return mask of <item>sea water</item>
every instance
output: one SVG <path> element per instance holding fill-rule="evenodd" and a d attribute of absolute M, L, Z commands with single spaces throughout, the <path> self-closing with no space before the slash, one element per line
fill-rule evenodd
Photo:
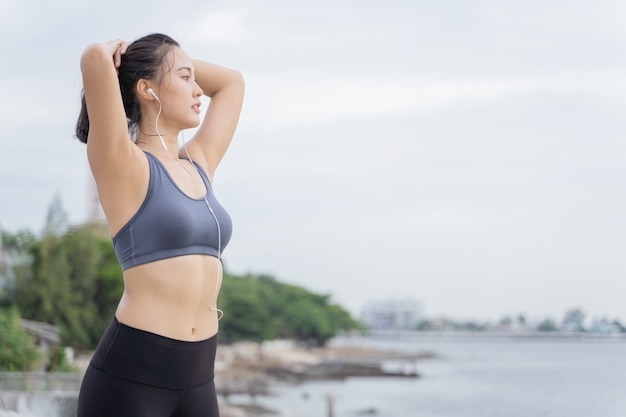
<path fill-rule="evenodd" d="M 353 339 L 338 339 L 332 343 L 339 345 L 360 345 L 405 352 L 435 352 L 438 358 L 419 361 L 416 366 L 421 378 L 351 378 L 342 382 L 312 382 L 296 386 L 281 385 L 275 389 L 275 396 L 255 399 L 257 403 L 278 412 L 281 417 L 329 417 L 329 398 L 333 399 L 333 417 L 367 415 L 381 417 L 415 416 L 426 417 L 626 417 L 626 339 L 565 339 L 490 337 L 424 337 L 416 336 L 400 339 L 363 338 Z"/>

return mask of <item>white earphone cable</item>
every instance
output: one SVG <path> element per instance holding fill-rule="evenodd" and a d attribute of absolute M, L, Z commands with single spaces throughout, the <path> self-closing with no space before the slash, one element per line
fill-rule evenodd
<path fill-rule="evenodd" d="M 196 171 L 201 182 L 205 189 L 205 192 L 203 198 L 210 212 L 213 217 L 217 227 L 218 247 L 218 264 L 216 278 L 216 286 L 211 304 L 210 310 L 218 312 L 218 322 L 222 318 L 224 314 L 222 310 L 217 307 L 218 292 L 221 286 L 222 280 L 222 274 L 220 274 L 221 254 L 221 230 L 219 222 L 208 200 L 207 196 L 209 192 L 209 188 L 203 181 L 202 176 L 197 166 L 192 159 L 186 145 L 184 138 L 181 131 L 182 144 L 188 159 Z M 161 101 L 155 93 L 150 88 L 150 92 L 155 98 L 159 104 L 159 109 L 155 121 L 155 130 L 167 154 L 176 162 L 184 168 L 189 174 L 193 176 L 190 171 L 170 154 L 166 144 L 158 129 L 158 121 L 162 111 L 162 105 Z"/>
<path fill-rule="evenodd" d="M 152 92 L 152 94 L 155 98 L 159 104 L 159 108 L 155 121 L 155 129 L 158 136 L 160 140 L 162 145 L 167 153 L 169 154 L 169 151 L 165 142 L 161 134 L 160 133 L 158 126 L 158 121 L 162 111 L 162 104 L 159 98 Z M 151 89 L 149 90 L 152 91 Z"/>
<path fill-rule="evenodd" d="M 218 312 L 218 322 L 222 318 L 224 314 L 222 310 L 217 307 L 217 302 L 218 294 L 222 281 L 222 273 L 221 275 L 219 266 L 222 262 L 221 257 L 221 230 L 219 222 L 212 207 L 211 207 L 207 197 L 209 190 L 207 185 L 205 185 L 206 191 L 203 198 L 210 212 L 213 217 L 217 227 L 218 247 L 218 259 L 219 261 L 217 269 L 216 286 L 214 293 L 215 294 L 211 305 L 216 307 L 210 307 L 210 310 Z M 181 133 L 182 144 L 188 159 L 195 168 L 198 174 L 198 176 L 202 181 L 202 176 L 197 166 L 191 157 L 186 145 L 186 142 L 182 136 L 182 131 Z"/>

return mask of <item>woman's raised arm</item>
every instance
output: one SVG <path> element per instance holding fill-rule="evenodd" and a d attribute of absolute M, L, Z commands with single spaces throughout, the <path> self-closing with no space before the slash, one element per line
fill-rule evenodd
<path fill-rule="evenodd" d="M 87 143 L 88 156 L 94 173 L 98 172 L 105 166 L 110 168 L 113 161 L 118 160 L 125 153 L 130 154 L 134 145 L 130 141 L 124 107 L 122 100 L 117 72 L 121 62 L 121 57 L 126 51 L 128 43 L 120 40 L 115 40 L 102 44 L 93 44 L 86 48 L 81 57 L 80 63 L 83 79 L 84 98 L 86 107 L 83 111 L 88 117 L 88 130 L 83 133 L 89 133 L 84 139 Z"/>
<path fill-rule="evenodd" d="M 244 90 L 244 81 L 242 76 L 238 71 L 197 60 L 193 60 L 196 81 L 206 96 L 211 98 L 209 106 L 203 121 L 193 138 L 189 141 L 188 148 L 207 172 L 211 180 L 217 167 L 222 159 L 230 144 L 236 129 L 242 106 Z M 180 155 L 185 156 L 183 151 Z"/>

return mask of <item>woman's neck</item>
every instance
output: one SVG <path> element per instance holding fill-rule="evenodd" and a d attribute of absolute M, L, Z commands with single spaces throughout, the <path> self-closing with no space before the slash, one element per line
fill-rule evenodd
<path fill-rule="evenodd" d="M 168 155 L 174 159 L 178 159 L 179 150 L 177 135 L 159 134 L 146 133 L 140 132 L 137 138 L 137 145 L 143 150 L 156 155 Z"/>

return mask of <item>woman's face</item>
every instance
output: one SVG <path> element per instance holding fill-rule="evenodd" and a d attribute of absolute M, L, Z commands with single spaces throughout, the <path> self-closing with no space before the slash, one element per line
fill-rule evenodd
<path fill-rule="evenodd" d="M 200 98 L 203 93 L 201 89 L 195 81 L 195 73 L 191 58 L 178 47 L 174 47 L 172 54 L 168 54 L 168 61 L 165 66 L 165 73 L 162 82 L 155 90 L 161 101 L 163 108 L 161 117 L 162 123 L 181 130 L 198 126 L 200 122 Z"/>

